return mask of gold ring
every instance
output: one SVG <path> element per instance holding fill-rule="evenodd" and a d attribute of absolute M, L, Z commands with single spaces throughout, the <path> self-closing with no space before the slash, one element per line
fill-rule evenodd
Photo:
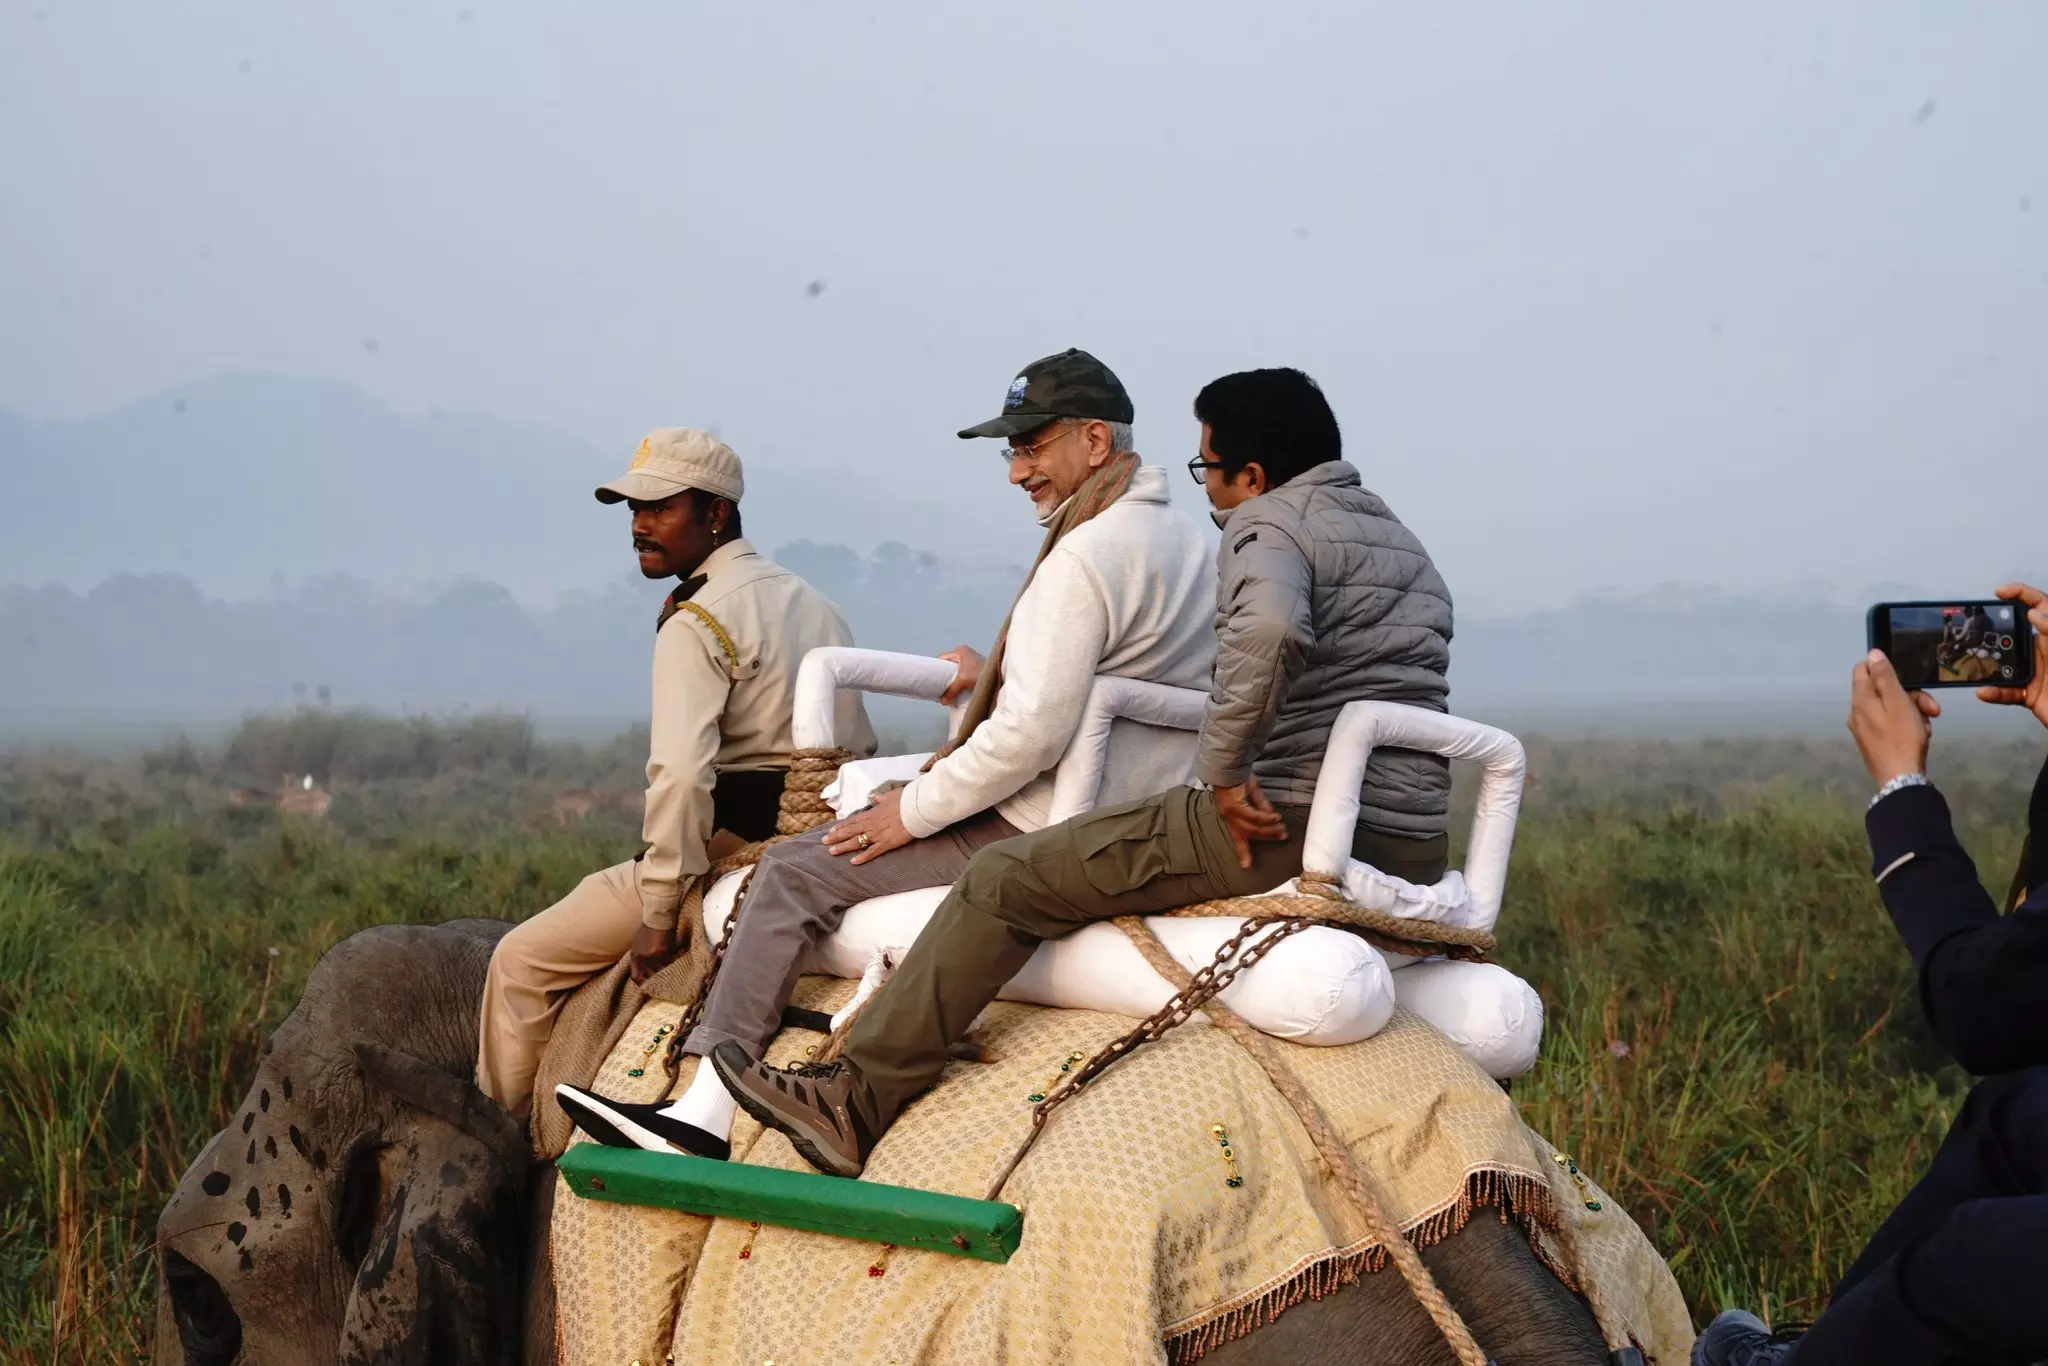
<path fill-rule="evenodd" d="M 871 846 L 872 842 L 871 838 L 867 833 L 863 833 L 858 836 L 857 843 L 857 848 L 862 851 L 866 851 Z"/>

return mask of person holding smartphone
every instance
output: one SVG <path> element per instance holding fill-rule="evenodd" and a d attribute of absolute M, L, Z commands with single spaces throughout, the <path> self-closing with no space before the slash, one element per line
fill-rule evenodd
<path fill-rule="evenodd" d="M 1772 1333 L 1751 1313 L 1725 1310 L 1702 1331 L 1691 1357 L 1696 1366 L 1877 1366 L 1958 1361 L 2029 1363 L 2048 1355 L 2048 1125 L 2048 765 L 2037 779 L 2029 804 L 2027 845 L 2003 915 L 1956 836 L 1946 802 L 1924 773 L 1934 720 L 1943 709 L 1929 693 L 1904 689 L 1890 660 L 1875 648 L 1854 670 L 1849 726 L 1877 790 L 1866 815 L 1876 883 L 1914 964 L 1921 1003 L 1937 1038 L 1963 1067 L 1980 1076 L 1923 1178 L 1886 1220 L 1835 1288 L 1828 1308 L 1809 1328 Z M 1980 686 L 1982 701 L 2026 707 L 2048 727 L 2048 593 L 2022 583 L 1998 589 L 1998 598 L 2023 605 L 2033 629 L 2033 669 L 2026 686 Z"/>

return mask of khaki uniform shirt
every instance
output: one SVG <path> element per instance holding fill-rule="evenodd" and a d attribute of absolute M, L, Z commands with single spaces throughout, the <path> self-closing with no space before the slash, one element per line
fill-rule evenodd
<path fill-rule="evenodd" d="M 852 635 L 838 608 L 802 578 L 758 554 L 743 537 L 716 549 L 696 571 L 706 579 L 688 601 L 714 617 L 726 635 L 724 642 L 695 611 L 675 610 L 657 632 L 652 671 L 652 700 L 643 837 L 648 845 L 638 873 L 644 923 L 663 928 L 676 924 L 684 881 L 710 867 L 705 847 L 713 831 L 712 789 L 718 772 L 788 768 L 793 747 L 791 728 L 794 688 L 801 659 L 814 647 L 851 645 Z M 876 741 L 857 694 L 842 694 L 836 728 L 838 743 L 861 754 L 872 754 Z"/>

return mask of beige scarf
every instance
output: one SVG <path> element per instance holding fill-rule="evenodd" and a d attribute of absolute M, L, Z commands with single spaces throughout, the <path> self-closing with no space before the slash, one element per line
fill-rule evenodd
<path fill-rule="evenodd" d="M 1047 523 L 1047 532 L 1019 594 L 1020 601 L 1038 567 L 1063 537 L 1123 496 L 1141 462 L 1134 452 L 1117 453 L 1091 473 L 1077 491 L 1062 504 Z M 933 761 L 957 750 L 992 713 L 1001 683 L 1008 631 L 1015 608 L 1014 602 L 985 661 L 955 737 L 939 750 Z"/>

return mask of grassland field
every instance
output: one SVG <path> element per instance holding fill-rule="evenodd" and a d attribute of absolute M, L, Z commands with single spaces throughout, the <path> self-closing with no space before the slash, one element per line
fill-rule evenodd
<path fill-rule="evenodd" d="M 645 737 L 628 733 L 605 745 L 542 744 L 524 720 L 491 716 L 449 723 L 311 713 L 251 720 L 216 747 L 177 744 L 128 757 L 0 753 L 0 1361 L 63 1363 L 147 1358 L 155 1271 L 149 1244 L 157 1211 L 197 1148 L 230 1117 L 267 1033 L 283 1019 L 321 952 L 372 923 L 533 914 L 590 872 L 637 849 L 637 819 L 622 803 L 556 818 L 563 792 L 633 793 Z M 1513 1089 L 1530 1122 L 1604 1183 L 1664 1251 L 1697 1314 L 1741 1302 L 1783 1319 L 1811 1315 L 1872 1228 L 1923 1168 L 1969 1082 L 1934 1046 L 1916 1009 L 1909 967 L 1870 884 L 1860 814 L 1868 788 L 1846 738 L 1529 742 L 1533 774 L 1500 927 L 1501 959 L 1540 988 L 1549 1017 L 1541 1065 Z M 2002 889 L 2018 853 L 2025 800 L 2043 746 L 1982 738 L 1937 745 L 1935 767 L 1988 884 Z M 228 794 L 310 772 L 334 793 L 326 818 L 311 822 Z"/>

